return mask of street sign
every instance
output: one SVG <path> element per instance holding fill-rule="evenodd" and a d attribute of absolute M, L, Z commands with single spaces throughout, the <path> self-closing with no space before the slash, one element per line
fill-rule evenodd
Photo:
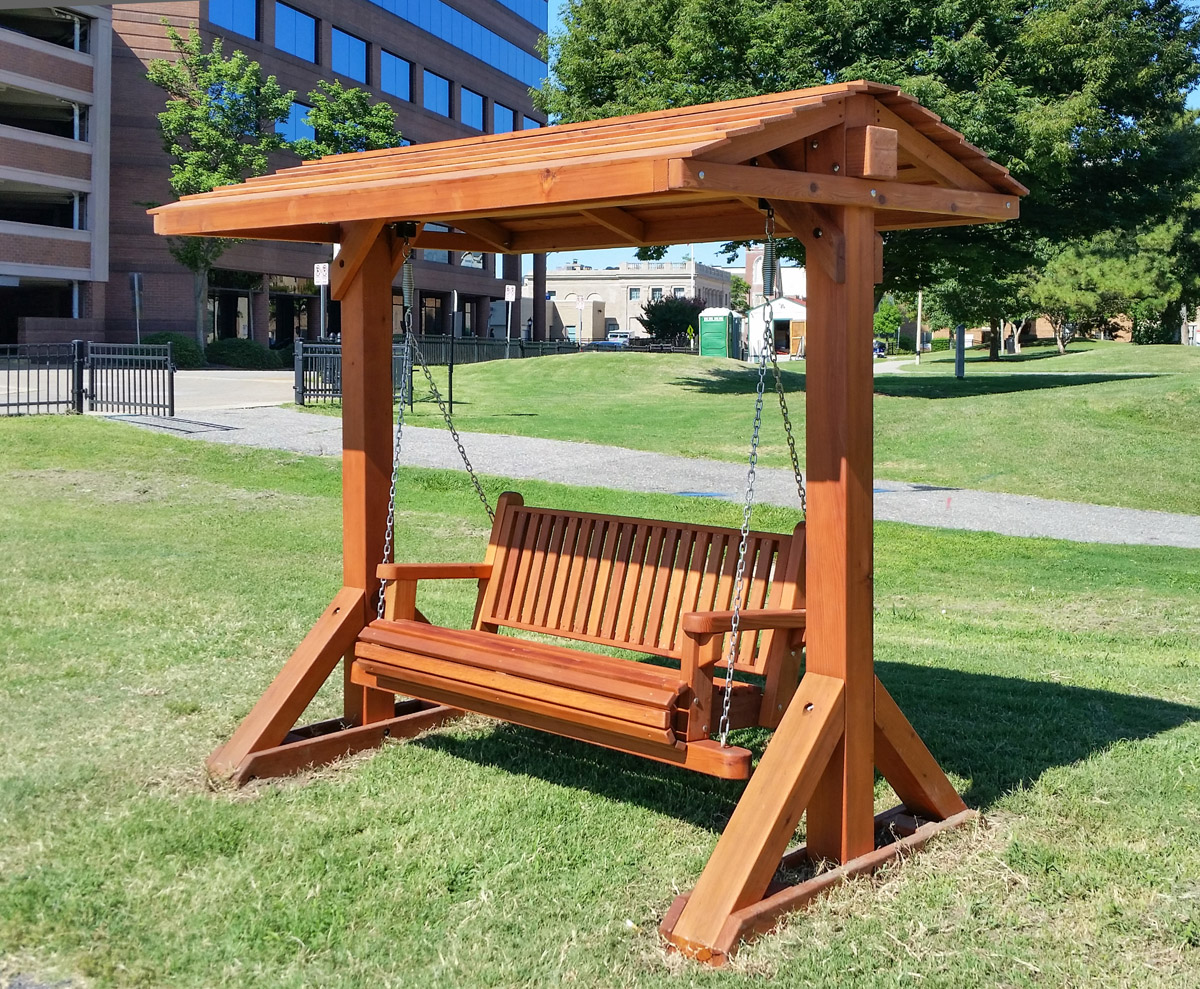
<path fill-rule="evenodd" d="M 517 286 L 514 284 L 505 284 L 504 297 L 505 302 L 514 302 L 516 299 L 516 292 Z"/>
<path fill-rule="evenodd" d="M 329 263 L 314 263 L 314 284 L 317 286 L 329 286 Z"/>

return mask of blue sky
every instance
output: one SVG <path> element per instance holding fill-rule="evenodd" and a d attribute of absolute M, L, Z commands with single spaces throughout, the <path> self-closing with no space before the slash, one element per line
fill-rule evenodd
<path fill-rule="evenodd" d="M 548 254 L 547 265 L 550 270 L 578 259 L 582 263 L 601 268 L 635 258 L 634 249 L 618 249 L 620 250 L 559 252 Z M 717 254 L 718 244 L 694 244 L 696 259 L 703 263 L 722 265 L 726 263 L 722 255 Z M 548 0 L 549 29 L 553 33 L 561 22 L 565 3 L 561 0 Z M 683 261 L 690 256 L 690 249 L 688 245 L 669 248 L 667 260 Z M 1200 108 L 1200 89 L 1196 89 L 1188 96 L 1188 107 Z M 1187 0 L 1184 5 L 1200 13 L 1200 0 Z"/>

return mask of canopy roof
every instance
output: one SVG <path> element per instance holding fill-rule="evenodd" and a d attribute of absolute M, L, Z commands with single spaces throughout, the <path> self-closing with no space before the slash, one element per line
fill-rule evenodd
<path fill-rule="evenodd" d="M 525 131 L 324 158 L 154 209 L 157 233 L 321 242 L 343 241 L 342 224 L 364 221 L 435 223 L 454 230 L 420 229 L 416 246 L 517 253 L 751 238 L 763 234 L 762 199 L 777 205 L 780 231 L 800 235 L 825 206 L 864 206 L 874 210 L 877 231 L 1015 219 L 1025 188 L 958 133 L 895 87 L 859 81 L 746 99 Z M 813 204 L 790 209 L 780 204 Z"/>

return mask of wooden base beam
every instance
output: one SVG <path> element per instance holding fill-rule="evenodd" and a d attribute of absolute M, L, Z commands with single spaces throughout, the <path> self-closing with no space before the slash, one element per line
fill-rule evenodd
<path fill-rule="evenodd" d="M 939 833 L 975 820 L 980 815 L 974 810 L 965 810 L 943 821 L 924 821 L 902 805 L 875 817 L 876 834 L 885 839 L 874 850 L 797 885 L 773 885 L 763 899 L 730 914 L 712 945 L 699 945 L 683 941 L 675 933 L 676 926 L 692 894 L 684 894 L 676 898 L 660 926 L 660 932 L 674 949 L 715 967 L 723 965 L 735 952 L 739 945 L 774 930 L 784 915 L 806 905 L 833 887 L 854 876 L 873 873 L 886 864 L 918 850 Z M 794 869 L 809 861 L 806 846 L 782 856 L 780 868 Z"/>
<path fill-rule="evenodd" d="M 381 745 L 386 738 L 406 738 L 414 736 L 462 716 L 464 712 L 451 707 L 417 700 L 404 700 L 395 704 L 394 717 L 362 726 L 350 726 L 341 718 L 318 723 L 291 731 L 283 744 L 255 752 L 246 757 L 231 776 L 231 781 L 242 786 L 254 778 L 273 778 L 292 774 L 305 769 L 327 764 L 343 757 Z"/>

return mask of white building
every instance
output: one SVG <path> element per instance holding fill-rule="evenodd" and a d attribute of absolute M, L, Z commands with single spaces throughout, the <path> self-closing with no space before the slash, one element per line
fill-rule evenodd
<path fill-rule="evenodd" d="M 772 335 L 777 353 L 803 357 L 804 339 L 806 335 L 807 312 L 805 303 L 798 298 L 785 297 L 752 308 L 747 315 L 749 359 L 757 359 L 762 352 L 768 319 L 772 324 Z"/>
<path fill-rule="evenodd" d="M 577 263 L 546 272 L 546 292 L 548 301 L 554 303 L 566 327 L 568 317 L 581 300 L 587 304 L 601 303 L 603 307 L 604 333 L 623 331 L 639 337 L 648 335 L 638 318 L 643 312 L 645 303 L 664 296 L 699 297 L 709 306 L 728 306 L 730 301 L 730 276 L 725 270 L 689 260 L 684 262 L 634 261 L 603 269 L 593 268 Z M 524 293 L 532 295 L 532 277 L 527 275 L 524 285 Z M 586 310 L 590 313 L 593 306 L 587 305 Z"/>

